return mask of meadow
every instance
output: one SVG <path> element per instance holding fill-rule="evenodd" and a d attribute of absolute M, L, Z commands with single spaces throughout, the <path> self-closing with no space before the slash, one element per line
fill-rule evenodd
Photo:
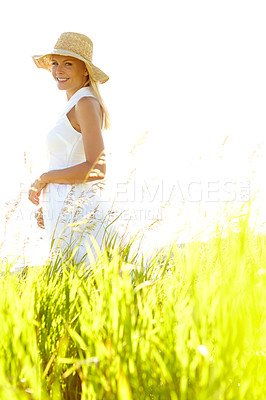
<path fill-rule="evenodd" d="M 76 266 L 70 261 L 62 263 L 58 260 L 37 268 L 31 267 L 18 274 L 10 273 L 11 265 L 2 260 L 2 273 L 0 279 L 0 400 L 7 400 L 89 400 L 128 400 L 168 399 L 175 400 L 261 400 L 266 399 L 266 236 L 253 230 L 249 223 L 250 212 L 246 211 L 232 216 L 222 225 L 218 224 L 207 242 L 196 239 L 180 247 L 174 241 L 144 258 L 135 251 L 131 251 L 132 243 L 123 248 L 99 252 L 97 262 L 91 261 L 91 267 L 89 271 L 81 266 Z"/>

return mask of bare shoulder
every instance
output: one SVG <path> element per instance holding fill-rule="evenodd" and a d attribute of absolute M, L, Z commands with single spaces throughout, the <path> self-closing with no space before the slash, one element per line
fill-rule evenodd
<path fill-rule="evenodd" d="M 100 117 L 101 115 L 101 106 L 98 100 L 94 97 L 84 97 L 80 99 L 76 105 L 76 110 L 81 113 L 85 112 L 87 113 L 88 112 L 97 113 Z"/>
<path fill-rule="evenodd" d="M 81 126 L 83 120 L 83 124 L 85 121 L 92 123 L 94 120 L 94 124 L 98 124 L 101 129 L 103 122 L 103 113 L 102 108 L 99 102 L 96 98 L 92 97 L 82 97 L 78 102 L 75 107 L 75 113 L 78 124 Z"/>
<path fill-rule="evenodd" d="M 82 97 L 78 102 L 75 107 L 75 118 L 77 123 L 82 131 L 83 127 L 83 131 L 85 126 L 90 127 L 90 129 L 94 129 L 101 130 L 103 123 L 103 113 L 102 108 L 99 102 L 96 98 L 92 97 Z"/>

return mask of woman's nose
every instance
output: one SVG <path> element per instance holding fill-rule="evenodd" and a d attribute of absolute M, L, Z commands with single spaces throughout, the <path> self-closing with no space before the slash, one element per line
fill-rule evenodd
<path fill-rule="evenodd" d="M 61 65 L 57 65 L 56 72 L 58 74 L 62 74 L 63 70 L 62 72 L 62 66 Z"/>

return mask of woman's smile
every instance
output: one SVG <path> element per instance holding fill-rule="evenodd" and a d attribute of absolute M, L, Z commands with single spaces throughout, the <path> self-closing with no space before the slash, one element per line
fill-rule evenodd
<path fill-rule="evenodd" d="M 56 79 L 60 82 L 65 82 L 70 78 L 63 78 L 57 77 Z"/>

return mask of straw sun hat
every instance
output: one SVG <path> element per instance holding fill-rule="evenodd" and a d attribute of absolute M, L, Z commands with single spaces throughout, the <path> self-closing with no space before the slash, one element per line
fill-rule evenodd
<path fill-rule="evenodd" d="M 37 67 L 46 69 L 50 71 L 52 67 L 51 60 L 53 55 L 57 55 L 70 56 L 78 59 L 84 62 L 86 66 L 90 76 L 96 81 L 100 83 L 105 83 L 109 78 L 106 74 L 93 64 L 92 65 L 93 44 L 91 40 L 85 35 L 73 32 L 66 32 L 61 34 L 54 47 L 52 51 L 44 55 L 36 55 L 32 57 Z"/>

